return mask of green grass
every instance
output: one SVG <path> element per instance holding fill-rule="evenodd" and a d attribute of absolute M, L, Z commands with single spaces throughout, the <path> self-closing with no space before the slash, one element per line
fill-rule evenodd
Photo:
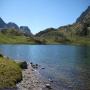
<path fill-rule="evenodd" d="M 1 33 L 0 34 L 0 44 L 69 44 L 82 45 L 90 45 L 90 37 L 82 37 L 73 35 L 73 36 L 67 35 L 66 34 L 67 40 L 61 40 L 63 39 L 58 40 L 56 39 L 55 41 L 55 38 L 46 37 L 45 39 L 41 38 L 38 39 L 36 36 L 36 38 L 26 37 L 22 35 L 23 36 L 19 36 L 7 35 L 8 34 L 5 35 Z"/>
<path fill-rule="evenodd" d="M 31 37 L 19 36 L 7 35 L 3 35 L 5 34 L 0 33 L 0 44 L 36 44 L 36 41 L 32 38 Z"/>
<path fill-rule="evenodd" d="M 19 82 L 22 78 L 22 74 L 21 69 L 17 63 L 15 61 L 1 57 L 0 58 L 0 88 L 8 88 L 15 87 L 17 82 Z"/>
<path fill-rule="evenodd" d="M 88 37 L 72 37 L 74 38 L 70 38 L 70 43 L 73 44 L 82 45 L 86 45 L 90 46 L 90 38 Z"/>

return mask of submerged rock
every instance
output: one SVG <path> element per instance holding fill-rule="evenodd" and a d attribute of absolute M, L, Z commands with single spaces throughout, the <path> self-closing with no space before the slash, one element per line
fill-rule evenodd
<path fill-rule="evenodd" d="M 37 69 L 39 65 L 37 64 L 33 64 L 32 62 L 30 63 L 33 68 L 36 69 Z"/>
<path fill-rule="evenodd" d="M 43 66 L 41 69 L 45 69 Z"/>

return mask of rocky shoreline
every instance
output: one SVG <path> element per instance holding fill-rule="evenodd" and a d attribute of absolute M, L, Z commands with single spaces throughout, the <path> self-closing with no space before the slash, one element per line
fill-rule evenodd
<path fill-rule="evenodd" d="M 8 87 L 10 88 L 6 87 L 8 88 L 0 88 L 0 90 L 51 90 L 52 89 L 50 83 L 50 81 L 48 80 L 42 79 L 42 75 L 40 74 L 38 69 L 39 67 L 39 65 L 38 64 L 28 63 L 26 61 L 14 60 L 22 69 L 22 80 L 21 81 L 17 83 L 15 87 L 10 87 L 12 88 Z M 6 59 L 9 59 L 9 57 L 1 55 L 3 57 Z M 40 67 L 42 69 L 46 69 L 44 67 Z"/>
<path fill-rule="evenodd" d="M 48 81 L 43 81 L 41 78 L 40 74 L 37 70 L 32 67 L 32 64 L 28 64 L 28 66 L 26 70 L 25 68 L 22 72 L 23 80 L 19 83 L 17 85 L 17 89 L 20 90 L 50 90 L 51 88 L 50 83 L 49 85 Z M 35 66 L 35 65 L 34 64 L 34 66 Z"/>
<path fill-rule="evenodd" d="M 22 80 L 15 85 L 17 86 L 14 87 L 0 88 L 0 90 L 60 90 L 58 89 L 57 89 L 55 83 L 54 84 L 55 81 L 49 78 L 47 79 L 43 77 L 40 73 L 40 70 L 44 70 L 45 68 L 46 67 L 41 67 L 43 66 L 36 64 L 31 63 L 33 62 L 29 63 L 25 61 L 15 60 L 14 60 L 20 67 L 22 70 L 21 69 L 22 75 Z M 2 56 L 6 59 L 8 59 L 10 58 L 6 56 Z"/>

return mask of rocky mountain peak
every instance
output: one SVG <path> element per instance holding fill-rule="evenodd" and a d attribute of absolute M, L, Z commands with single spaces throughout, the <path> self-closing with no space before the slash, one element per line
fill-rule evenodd
<path fill-rule="evenodd" d="M 7 28 L 12 28 L 18 30 L 19 30 L 19 29 L 18 25 L 12 22 L 10 22 L 7 24 Z"/>
<path fill-rule="evenodd" d="M 0 28 L 5 28 L 6 27 L 6 23 L 3 21 L 1 17 L 0 18 Z"/>
<path fill-rule="evenodd" d="M 90 22 L 90 6 L 88 6 L 88 7 L 80 16 L 76 21 L 76 23 L 83 23 Z"/>
<path fill-rule="evenodd" d="M 31 31 L 28 26 L 20 26 L 20 30 L 27 36 L 32 36 L 32 35 Z"/>

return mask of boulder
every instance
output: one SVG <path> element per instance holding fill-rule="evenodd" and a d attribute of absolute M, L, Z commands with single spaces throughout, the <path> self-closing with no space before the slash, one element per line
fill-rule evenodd
<path fill-rule="evenodd" d="M 19 66 L 23 69 L 27 69 L 27 65 L 28 66 L 26 61 L 22 61 L 24 62 L 19 62 Z"/>

